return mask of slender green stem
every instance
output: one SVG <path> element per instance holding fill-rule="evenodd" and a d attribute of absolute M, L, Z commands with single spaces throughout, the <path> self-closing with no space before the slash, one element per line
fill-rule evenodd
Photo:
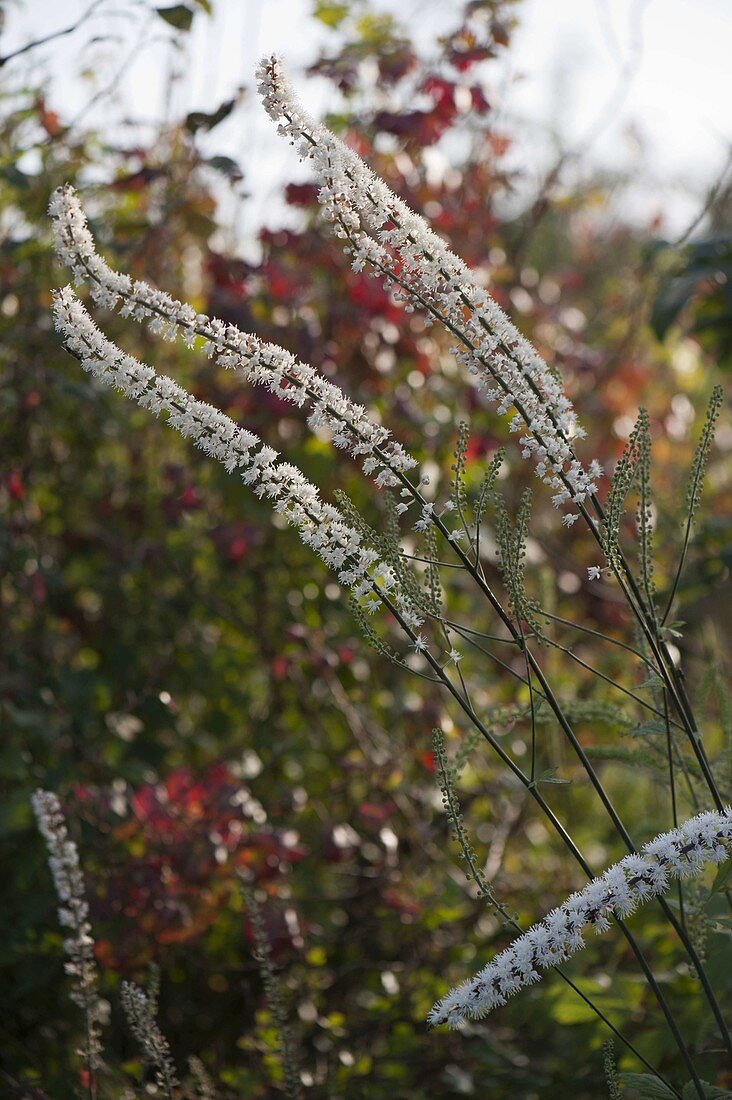
<path fill-rule="evenodd" d="M 663 695 L 665 719 L 667 754 L 673 827 L 678 829 L 678 818 L 676 796 L 676 787 L 674 767 L 674 747 L 671 728 L 671 724 L 669 720 L 667 694 L 664 689 Z M 677 891 L 679 906 L 680 921 L 688 935 L 688 930 L 685 915 L 683 890 L 681 879 L 677 879 Z"/>
<path fill-rule="evenodd" d="M 636 657 L 654 674 L 660 678 L 660 672 L 647 656 L 637 649 L 618 639 L 599 631 L 542 609 L 541 616 L 570 627 L 581 632 L 598 638 L 608 643 L 623 649 Z"/>
<path fill-rule="evenodd" d="M 546 640 L 546 644 L 562 652 L 579 665 L 613 687 L 618 691 L 631 698 L 642 707 L 660 718 L 664 717 L 663 712 L 647 701 L 619 683 L 614 679 L 582 659 L 568 647 L 550 638 Z"/>
<path fill-rule="evenodd" d="M 499 914 L 505 926 L 509 927 L 522 936 L 524 929 L 518 921 L 495 895 L 482 870 L 477 863 L 475 853 L 465 834 L 458 797 L 453 787 L 445 759 L 442 781 L 443 785 L 443 794 L 447 797 L 454 827 L 454 833 L 470 873 L 468 877 L 477 885 L 480 897 Z M 556 973 L 641 1062 L 678 1097 L 681 1096 L 662 1075 L 611 1022 L 595 1004 L 572 980 L 560 967 L 555 967 Z"/>
<path fill-rule="evenodd" d="M 448 677 L 430 652 L 426 650 L 423 655 L 450 694 L 504 764 L 519 781 L 540 808 L 569 851 L 590 880 L 595 877 L 591 868 L 565 828 L 541 794 L 537 785 L 530 780 L 480 720 L 475 712 Z M 655 996 L 691 1077 L 699 1091 L 699 1096 L 703 1098 L 703 1093 L 691 1056 L 662 991 L 640 947 L 622 919 L 613 917 L 632 950 Z M 383 601 L 408 637 L 414 642 L 416 636 L 387 595 L 374 586 Z"/>
<path fill-rule="evenodd" d="M 646 638 L 657 663 L 672 700 L 685 729 L 693 751 L 717 809 L 723 809 L 724 803 L 711 770 L 682 678 L 672 659 L 666 643 L 655 629 L 650 615 L 646 610 L 634 576 L 624 556 L 620 550 L 621 569 L 612 569 Z M 589 515 L 584 505 L 580 505 L 580 510 L 598 544 L 603 546 L 597 525 Z M 605 513 L 597 497 L 593 494 L 591 501 L 599 520 L 604 521 Z"/>
<path fill-rule="evenodd" d="M 691 532 L 694 520 L 694 510 L 690 505 L 687 517 L 682 548 L 673 582 L 664 612 L 661 618 L 660 626 L 664 626 L 672 608 L 682 573 L 691 537 Z M 690 491 L 690 496 L 692 500 L 699 490 L 699 486 L 704 468 L 700 464 L 696 471 Z"/>
<path fill-rule="evenodd" d="M 625 558 L 621 555 L 623 573 L 613 568 L 627 601 L 648 639 L 654 654 L 658 657 L 664 679 L 672 690 L 675 704 L 684 723 L 695 754 L 717 808 L 721 809 L 723 804 L 702 745 L 691 707 L 665 643 L 659 636 L 646 609 L 632 573 Z M 512 403 L 541 444 L 541 438 L 531 427 L 531 422 L 520 402 L 484 356 L 478 354 L 472 340 L 447 318 L 413 286 L 393 271 L 372 260 L 375 267 L 420 303 L 423 309 L 436 319 L 479 359 L 503 391 L 512 398 Z M 579 510 L 598 544 L 602 546 L 599 530 L 584 505 L 580 503 Z M 594 493 L 590 499 L 599 518 L 604 520 L 604 512 Z M 350 243 L 356 244 L 347 226 L 341 221 L 341 225 Z M 527 377 L 527 382 L 535 394 L 541 396 L 533 380 Z M 472 303 L 463 295 L 464 306 L 472 311 Z M 551 409 L 547 408 L 548 415 L 560 433 Z M 480 316 L 479 321 L 484 329 L 489 330 L 485 319 Z M 432 254 L 425 252 L 426 258 L 433 260 Z M 510 355 L 510 349 L 505 348 L 506 353 Z M 448 279 L 448 273 L 442 273 Z M 563 472 L 560 476 L 565 480 Z"/>

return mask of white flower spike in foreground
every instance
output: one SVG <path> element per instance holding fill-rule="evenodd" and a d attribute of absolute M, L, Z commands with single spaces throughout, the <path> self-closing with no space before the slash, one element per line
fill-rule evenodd
<path fill-rule="evenodd" d="M 54 319 L 57 330 L 63 335 L 68 349 L 80 360 L 82 367 L 106 385 L 113 386 L 155 414 L 166 413 L 168 424 L 193 441 L 206 454 L 218 460 L 230 472 L 238 471 L 245 484 L 251 485 L 256 495 L 273 500 L 275 510 L 284 516 L 298 531 L 303 542 L 317 552 L 325 563 L 337 572 L 339 580 L 359 597 L 371 592 L 380 597 L 388 595 L 409 627 L 416 628 L 423 622 L 405 603 L 396 588 L 396 578 L 390 566 L 380 561 L 376 552 L 361 545 L 361 536 L 347 522 L 336 508 L 323 501 L 316 487 L 293 464 L 277 462 L 277 452 L 253 433 L 240 427 L 220 410 L 197 400 L 170 378 L 157 375 L 152 368 L 124 353 L 103 335 L 71 288 L 67 287 L 55 294 Z"/>
<path fill-rule="evenodd" d="M 523 433 L 519 440 L 523 456 L 534 461 L 536 474 L 554 490 L 553 502 L 557 507 L 569 502 L 580 505 L 595 492 L 602 467 L 594 460 L 586 470 L 574 454 L 571 441 L 585 436 L 561 383 L 458 256 L 454 254 L 424 220 L 393 193 L 344 142 L 304 112 L 277 56 L 262 59 L 257 70 L 258 87 L 265 109 L 278 126 L 279 132 L 293 142 L 302 160 L 310 162 L 321 182 L 319 197 L 326 222 L 345 243 L 356 272 L 368 266 L 384 277 L 387 286 L 396 288 L 395 297 L 425 311 L 429 319 L 438 319 L 459 342 L 453 349 L 502 416 L 514 408 L 509 430 Z"/>
<path fill-rule="evenodd" d="M 541 979 L 541 971 L 558 965 L 584 947 L 583 931 L 590 924 L 597 934 L 608 929 L 612 915 L 624 919 L 647 900 L 666 891 L 671 879 L 691 877 L 700 873 L 708 863 L 719 864 L 729 858 L 732 841 L 732 810 L 728 807 L 720 812 L 710 811 L 699 814 L 672 831 L 662 834 L 644 846 L 641 853 L 628 855 L 552 912 L 540 923 L 533 926 L 473 977 L 454 989 L 433 1007 L 428 1017 L 430 1025 L 446 1024 L 456 1028 L 463 1020 L 483 1018 L 494 1008 L 503 1005 L 511 995 Z"/>
<path fill-rule="evenodd" d="M 401 485 L 399 475 L 416 466 L 416 462 L 390 434 L 387 429 L 370 418 L 363 407 L 355 403 L 337 386 L 280 346 L 262 341 L 251 333 L 243 333 L 235 326 L 196 312 L 190 305 L 127 275 L 114 271 L 98 253 L 83 210 L 73 187 L 67 185 L 54 191 L 49 206 L 59 259 L 72 271 L 77 283 L 87 282 L 96 303 L 110 310 L 120 306 L 120 314 L 141 321 L 149 320 L 150 330 L 169 339 L 179 337 L 190 347 L 198 335 L 206 340 L 204 351 L 220 366 L 233 370 L 242 381 L 265 386 L 280 399 L 311 409 L 308 424 L 314 430 L 322 425 L 330 431 L 335 445 L 347 450 L 361 461 L 365 474 L 373 476 L 378 487 Z"/>

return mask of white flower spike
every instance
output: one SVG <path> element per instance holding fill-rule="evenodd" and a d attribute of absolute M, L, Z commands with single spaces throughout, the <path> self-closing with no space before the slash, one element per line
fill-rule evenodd
<path fill-rule="evenodd" d="M 310 162 L 321 182 L 319 197 L 325 220 L 335 235 L 344 241 L 357 272 L 369 265 L 384 277 L 386 287 L 396 287 L 395 297 L 411 306 L 418 305 L 430 318 L 439 319 L 460 342 L 452 349 L 502 416 L 514 410 L 509 430 L 524 433 L 519 440 L 523 456 L 534 458 L 536 474 L 555 491 L 554 504 L 570 501 L 579 506 L 596 491 L 601 468 L 596 461 L 586 470 L 574 455 L 571 441 L 585 435 L 559 380 L 470 271 L 420 215 L 416 214 L 377 177 L 353 150 L 304 112 L 277 56 L 262 59 L 257 70 L 259 90 L 264 107 L 282 134 L 294 144 L 301 159 Z"/>
<path fill-rule="evenodd" d="M 80 360 L 82 367 L 104 384 L 115 387 L 156 415 L 165 413 L 168 424 L 193 441 L 206 454 L 218 460 L 230 472 L 238 471 L 245 484 L 251 485 L 256 496 L 270 498 L 275 509 L 297 529 L 303 542 L 316 551 L 325 563 L 335 570 L 341 583 L 351 587 L 356 595 L 388 595 L 400 612 L 410 614 L 411 610 L 397 590 L 393 570 L 372 550 L 362 547 L 360 534 L 350 526 L 337 509 L 322 500 L 318 491 L 293 464 L 277 462 L 277 452 L 263 443 L 257 435 L 241 427 L 215 407 L 196 400 L 170 378 L 157 375 L 152 368 L 125 354 L 103 335 L 71 288 L 66 287 L 55 295 L 54 316 L 56 328 L 63 336 L 70 351 Z"/>
<path fill-rule="evenodd" d="M 48 861 L 59 903 L 59 922 L 68 933 L 63 945 L 67 958 L 65 969 L 71 980 L 71 999 L 87 1014 L 87 1031 L 84 1052 L 91 1068 L 99 1067 L 101 1050 L 100 1027 L 108 1007 L 98 996 L 98 978 L 86 891 L 76 845 L 69 837 L 66 821 L 59 801 L 55 793 L 39 789 L 31 797 L 31 804 L 40 831 L 46 842 L 49 855 Z"/>
<path fill-rule="evenodd" d="M 610 916 L 625 918 L 648 899 L 666 892 L 671 879 L 691 877 L 702 872 L 707 864 L 719 864 L 729 858 L 732 841 L 732 810 L 728 807 L 721 812 L 709 811 L 699 814 L 672 831 L 660 835 L 644 846 L 640 853 L 626 856 L 597 879 L 592 880 L 583 890 L 570 896 L 565 903 L 517 939 L 472 978 L 455 988 L 434 1006 L 428 1017 L 429 1024 L 456 1027 L 464 1020 L 483 1018 L 494 1008 L 505 1004 L 508 998 L 521 989 L 540 980 L 542 971 L 560 964 L 584 947 L 583 932 L 590 925 L 598 934 L 610 927 Z"/>
<path fill-rule="evenodd" d="M 221 366 L 234 371 L 241 380 L 266 387 L 275 395 L 300 407 L 310 406 L 309 425 L 313 431 L 322 426 L 330 432 L 335 445 L 348 451 L 361 462 L 366 473 L 373 476 L 378 487 L 401 485 L 398 475 L 414 467 L 417 462 L 390 435 L 389 431 L 368 416 L 365 409 L 348 398 L 341 389 L 280 346 L 262 341 L 252 334 L 242 332 L 235 326 L 196 312 L 191 306 L 128 276 L 114 271 L 98 253 L 83 210 L 74 189 L 68 185 L 54 192 L 49 207 L 59 259 L 72 271 L 77 283 L 87 282 L 96 303 L 139 321 L 148 321 L 150 329 L 168 339 L 179 337 L 190 348 L 198 335 L 206 340 L 204 351 Z"/>

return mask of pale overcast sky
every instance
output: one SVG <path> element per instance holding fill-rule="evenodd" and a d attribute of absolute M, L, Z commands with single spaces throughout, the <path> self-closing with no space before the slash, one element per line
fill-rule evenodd
<path fill-rule="evenodd" d="M 654 184 L 639 205 L 655 202 L 672 212 L 672 223 L 682 224 L 693 211 L 695 199 L 681 183 L 699 194 L 725 161 L 732 138 L 732 0 L 525 0 L 516 6 L 520 26 L 502 63 L 486 68 L 491 101 L 517 139 L 515 156 L 531 171 L 540 172 L 543 143 L 536 138 L 549 122 L 571 148 L 581 145 L 602 119 L 601 135 L 592 145 L 592 157 L 608 165 L 628 165 L 638 153 L 634 134 L 642 138 Z M 310 20 L 311 0 L 214 0 L 215 17 L 197 16 L 185 46 L 185 79 L 174 88 L 170 107 L 175 115 L 190 109 L 212 110 L 241 84 L 248 84 L 258 56 L 274 50 L 284 55 L 296 77 L 329 33 Z M 113 43 L 95 46 L 111 78 L 123 58 L 133 57 L 114 106 L 100 107 L 101 122 L 110 127 L 125 113 L 135 117 L 159 117 L 164 104 L 166 68 L 160 62 L 165 55 L 155 40 L 137 41 L 130 21 L 119 16 L 129 5 L 108 0 L 84 30 L 30 55 L 34 71 L 48 73 L 51 83 L 50 104 L 67 120 L 89 99 L 90 89 L 78 77 L 80 44 L 92 35 L 116 35 Z M 221 126 L 210 139 L 211 152 L 230 154 L 240 162 L 252 195 L 239 227 L 246 235 L 280 206 L 271 200 L 278 180 L 292 176 L 294 152 L 278 138 L 253 97 L 236 116 Z M 9 11 L 1 52 L 72 22 L 89 5 L 81 0 L 18 0 Z M 397 11 L 414 34 L 428 38 L 440 27 L 453 25 L 463 5 L 455 0 L 379 0 L 374 6 Z M 302 97 L 315 112 L 326 108 L 327 88 L 298 76 Z"/>

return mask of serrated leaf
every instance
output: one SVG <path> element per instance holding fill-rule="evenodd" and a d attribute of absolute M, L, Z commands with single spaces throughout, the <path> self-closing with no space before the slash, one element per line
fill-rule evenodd
<path fill-rule="evenodd" d="M 732 1093 L 728 1090 L 717 1087 L 702 1080 L 701 1083 L 705 1100 L 730 1100 Z M 682 1088 L 682 1097 L 686 1100 L 698 1100 L 699 1095 L 694 1082 L 689 1082 Z"/>
<path fill-rule="evenodd" d="M 165 8 L 155 8 L 156 12 L 160 18 L 164 20 L 167 24 L 178 30 L 185 31 L 189 31 L 193 21 L 194 11 L 186 5 L 180 4 Z"/>
<path fill-rule="evenodd" d="M 656 1077 L 646 1074 L 624 1072 L 619 1075 L 621 1083 L 624 1087 L 632 1090 L 627 1096 L 627 1100 L 670 1100 L 674 1100 L 675 1095 L 672 1090 Z"/>

